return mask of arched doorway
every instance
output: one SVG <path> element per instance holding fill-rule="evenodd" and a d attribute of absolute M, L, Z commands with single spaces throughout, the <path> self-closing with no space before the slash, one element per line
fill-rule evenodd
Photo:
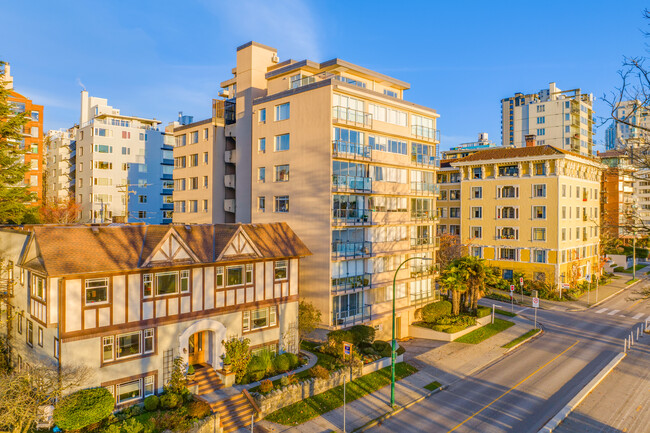
<path fill-rule="evenodd" d="M 192 364 L 200 364 L 205 363 L 210 365 L 215 369 L 222 369 L 222 364 L 221 355 L 223 351 L 223 346 L 221 343 L 226 337 L 226 328 L 221 322 L 209 319 L 202 319 L 191 324 L 179 337 L 179 343 L 180 353 L 185 363 Z"/>

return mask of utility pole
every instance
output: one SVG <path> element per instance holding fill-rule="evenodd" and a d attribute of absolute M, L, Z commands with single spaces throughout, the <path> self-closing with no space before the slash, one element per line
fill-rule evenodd
<path fill-rule="evenodd" d="M 124 194 L 124 200 L 125 218 L 124 222 L 128 224 L 129 214 L 128 205 L 129 199 L 129 195 L 132 194 L 136 194 L 136 191 L 130 189 L 131 184 L 130 183 L 128 179 L 127 179 L 125 184 L 116 186 L 120 192 Z"/>

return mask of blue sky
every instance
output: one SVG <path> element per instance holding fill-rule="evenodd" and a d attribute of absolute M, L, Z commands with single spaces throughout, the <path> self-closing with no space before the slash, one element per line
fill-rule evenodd
<path fill-rule="evenodd" d="M 405 99 L 437 109 L 443 149 L 464 141 L 474 141 L 478 132 L 486 131 L 494 141 L 500 142 L 500 100 L 517 92 L 536 92 L 554 80 L 561 89 L 579 88 L 600 98 L 618 84 L 617 73 L 624 55 L 647 55 L 647 46 L 640 29 L 649 29 L 641 14 L 648 3 L 640 0 L 610 1 L 423 1 L 419 2 L 271 0 L 101 1 L 29 1 L 1 0 L 3 36 L 0 45 L 0 59 L 11 62 L 16 90 L 45 105 L 45 129 L 67 128 L 79 120 L 79 93 L 83 84 L 92 96 L 102 97 L 125 114 L 159 118 L 165 123 L 176 119 L 178 111 L 195 116 L 196 120 L 211 116 L 211 99 L 217 95 L 220 81 L 230 78 L 237 46 L 251 39 L 277 48 L 281 61 L 289 58 L 322 61 L 338 57 L 412 83 Z M 596 113 L 605 116 L 606 106 L 597 100 Z M 597 143 L 604 142 L 603 127 L 596 136 Z"/>

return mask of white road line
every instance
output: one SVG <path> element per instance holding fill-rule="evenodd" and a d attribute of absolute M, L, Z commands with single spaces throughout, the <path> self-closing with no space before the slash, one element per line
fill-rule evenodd
<path fill-rule="evenodd" d="M 643 313 L 640 313 L 634 316 L 633 315 L 633 319 L 638 319 L 643 316 Z"/>
<path fill-rule="evenodd" d="M 609 316 L 614 315 L 620 311 L 621 310 L 612 310 L 612 311 L 608 313 Z"/>
<path fill-rule="evenodd" d="M 601 309 L 597 311 L 596 310 L 596 314 L 600 314 L 603 313 L 603 312 L 608 310 L 608 308 L 603 308 Z"/>

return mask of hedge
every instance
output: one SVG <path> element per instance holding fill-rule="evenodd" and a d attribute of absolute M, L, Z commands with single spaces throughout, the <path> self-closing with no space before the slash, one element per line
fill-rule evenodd
<path fill-rule="evenodd" d="M 78 391 L 62 398 L 57 405 L 53 413 L 54 423 L 60 428 L 64 430 L 78 430 L 90 425 L 97 423 L 108 417 L 113 411 L 115 404 L 115 399 L 107 389 L 103 388 L 92 388 Z"/>
<path fill-rule="evenodd" d="M 440 301 L 428 304 L 421 309 L 421 315 L 422 321 L 427 322 L 434 322 L 441 317 L 446 316 L 451 314 L 452 308 L 452 304 L 448 301 Z"/>

